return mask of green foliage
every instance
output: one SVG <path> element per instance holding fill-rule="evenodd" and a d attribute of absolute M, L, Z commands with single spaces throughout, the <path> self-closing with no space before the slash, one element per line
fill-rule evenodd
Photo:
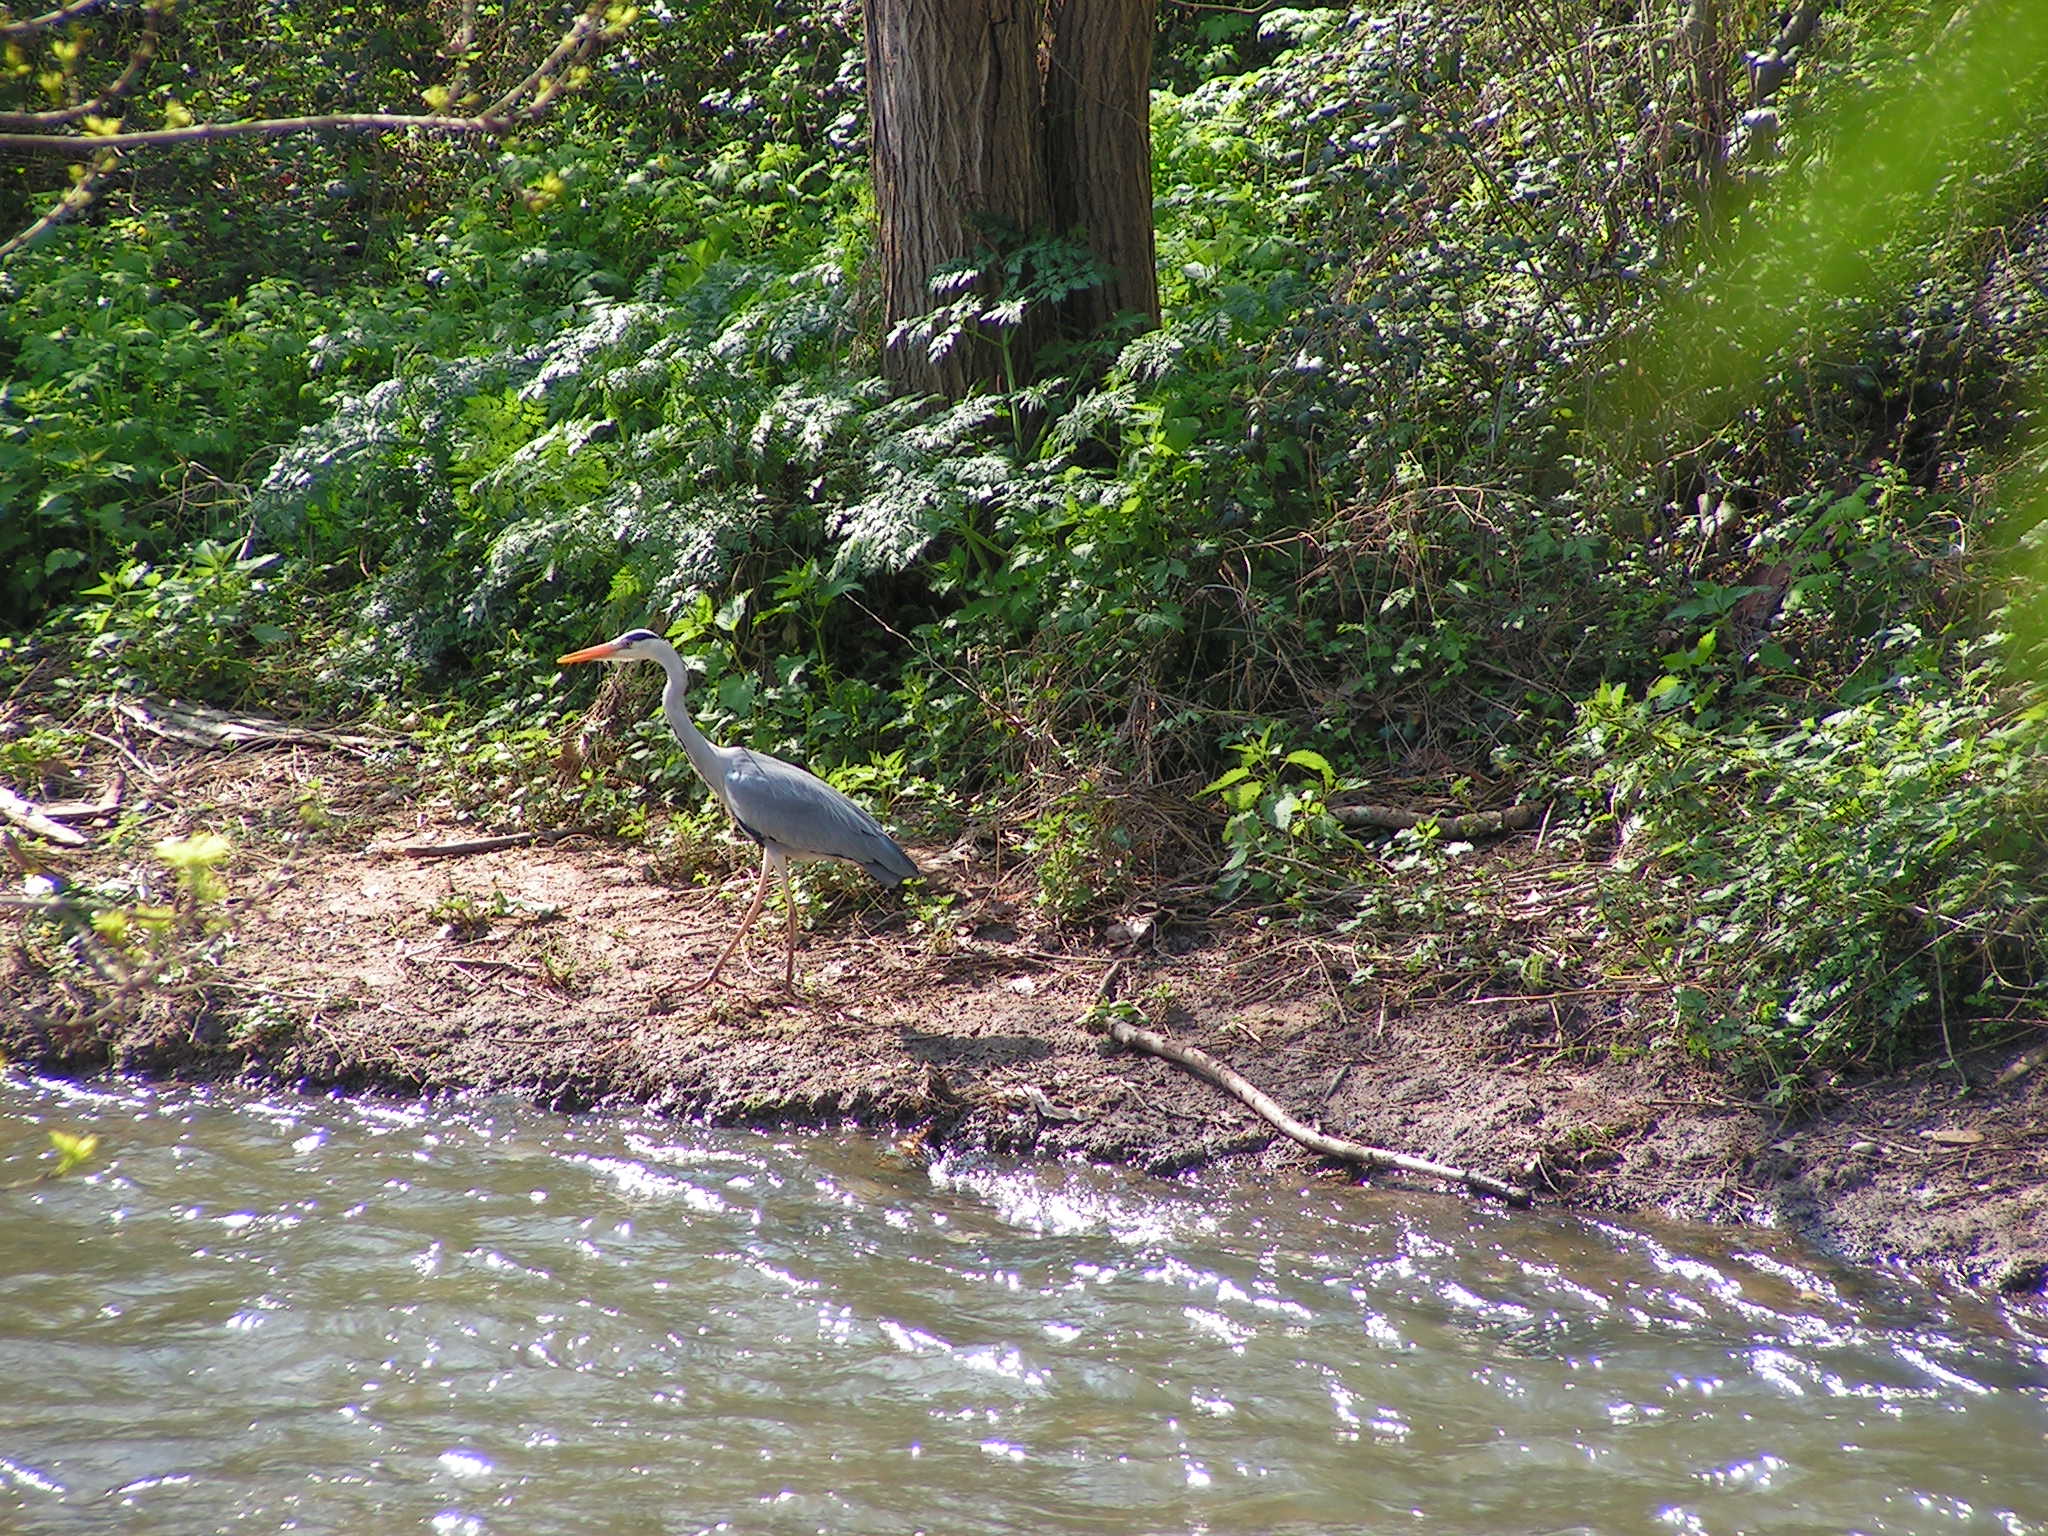
<path fill-rule="evenodd" d="M 488 935 L 498 921 L 528 909 L 494 885 L 488 897 L 457 888 L 451 881 L 448 889 L 427 911 L 428 920 L 439 925 L 444 935 L 459 942 L 471 942 Z"/>
<path fill-rule="evenodd" d="M 21 930 L 22 963 L 58 979 L 57 1001 L 45 1022 L 56 1037 L 71 1036 L 75 1046 L 104 1037 L 109 1021 L 139 1018 L 161 1007 L 164 993 L 203 977 L 227 931 L 225 867 L 233 855 L 232 844 L 217 834 L 201 831 L 190 836 L 160 839 L 151 850 L 156 865 L 131 877 L 68 885 L 47 876 L 33 876 L 26 883 L 32 904 Z"/>
<path fill-rule="evenodd" d="M 181 695 L 241 699 L 256 691 L 264 652 L 290 642 L 290 632 L 260 616 L 271 611 L 271 583 L 261 573 L 276 562 L 277 555 L 242 556 L 229 546 L 202 540 L 167 570 L 130 560 L 81 593 L 75 621 L 88 638 L 80 656 L 80 681 L 154 687 Z M 282 669 L 262 670 L 264 689 L 275 695 Z"/>
<path fill-rule="evenodd" d="M 82 1133 L 53 1128 L 47 1131 L 53 1165 L 30 1177 L 0 1184 L 0 1193 L 23 1189 L 38 1183 L 60 1178 L 87 1164 L 98 1154 L 101 1139 L 97 1133 Z"/>
<path fill-rule="evenodd" d="M 1284 750 L 1270 724 L 1255 735 L 1230 746 L 1239 761 L 1203 789 L 1202 795 L 1220 794 L 1228 813 L 1222 836 L 1228 853 L 1218 885 L 1219 894 L 1227 898 L 1246 890 L 1265 898 L 1301 892 L 1321 883 L 1306 872 L 1353 851 L 1327 800 L 1340 787 L 1333 767 L 1321 753 L 1303 748 Z"/>
<path fill-rule="evenodd" d="M 231 323 L 211 321 L 178 297 L 177 267 L 193 253 L 163 222 L 133 220 L 107 231 L 79 232 L 74 251 L 40 255 L 0 281 L 0 369 L 0 501 L 11 509 L 0 531 L 0 624 L 28 626 L 60 597 L 128 556 L 161 559 L 192 538 L 224 536 L 241 515 L 233 480 L 254 444 L 247 435 L 251 422 L 289 423 L 299 411 L 310 317 L 293 313 L 293 287 L 284 279 L 260 283 L 243 298 Z"/>
<path fill-rule="evenodd" d="M 2038 883 L 2048 842 L 2048 705 L 2013 711 L 1982 668 L 1955 684 L 1932 674 L 1905 674 L 1861 703 L 1778 727 L 1753 719 L 1714 728 L 1669 705 L 1678 690 L 1659 687 L 1634 700 L 1621 685 L 1602 689 L 1582 708 L 1573 748 L 1587 762 L 1588 787 L 1607 799 L 1623 848 L 1601 895 L 1613 933 L 1675 984 L 1675 1022 L 1695 1046 L 1759 1076 L 1780 1099 L 1796 1095 L 1811 1072 L 1850 1063 L 1885 1064 L 1939 1039 L 1961 1045 L 1973 1020 L 2039 1006 L 2048 991 L 2048 941 Z"/>
<path fill-rule="evenodd" d="M 904 904 L 910 920 L 909 928 L 912 933 L 922 935 L 928 952 L 937 955 L 949 954 L 956 950 L 962 927 L 966 925 L 967 914 L 962 911 L 959 898 L 954 892 L 941 890 L 920 879 L 904 887 Z"/>
<path fill-rule="evenodd" d="M 1637 423 L 1637 436 L 1717 427 L 1767 380 L 1802 368 L 1876 324 L 1903 292 L 1915 309 L 1953 304 L 1953 265 L 1981 266 L 1983 237 L 2038 204 L 2048 164 L 2040 145 L 2048 117 L 2048 16 L 2037 6 L 2004 0 L 1942 15 L 1902 13 L 1892 24 L 1863 32 L 1861 55 L 1827 74 L 1768 198 L 1741 201 L 1698 233 L 1711 262 L 1681 299 L 1658 306 L 1637 360 L 1616 373 L 1620 409 Z"/>
<path fill-rule="evenodd" d="M 1649 960 L 1679 988 L 1686 1036 L 1785 1087 L 1825 1064 L 1879 1057 L 2038 997 L 2036 718 L 2001 705 L 1969 649 L 1994 622 L 1986 559 L 2027 532 L 1983 488 L 2027 443 L 2048 366 L 2038 93 L 1978 90 L 1980 17 L 1932 81 L 1957 137 L 1902 159 L 1930 174 L 1869 193 L 1882 153 L 1829 125 L 1830 95 L 1917 103 L 1913 38 L 1867 7 L 1837 17 L 1773 99 L 1780 153 L 1764 154 L 1737 87 L 1779 24 L 1760 4 L 1718 8 L 1715 38 L 1675 49 L 1664 13 L 1437 6 L 1173 13 L 1152 117 L 1163 327 L 1038 363 L 1037 382 L 946 405 L 892 399 L 880 378 L 858 45 L 847 6 L 757 1 L 680 10 L 637 32 L 546 120 L 489 149 L 403 142 L 208 148 L 49 239 L 0 277 L 0 620 L 59 650 L 74 686 L 379 708 L 425 743 L 434 786 L 457 816 L 502 825 L 580 824 L 648 837 L 687 874 L 730 864 L 719 820 L 657 719 L 651 675 L 590 689 L 548 658 L 636 623 L 664 628 L 692 661 L 693 706 L 712 735 L 793 755 L 902 816 L 941 822 L 986 796 L 1021 823 L 1045 911 L 1077 920 L 1161 879 L 1214 878 L 1231 901 L 1336 922 L 1361 979 L 1437 996 L 1497 983 L 1533 991 Z M 1343 828 L 1332 797 L 1369 781 L 1449 786 L 1499 767 L 1613 804 L 1631 867 L 1593 899 L 1546 902 L 1554 870 L 1526 871 L 1536 910 L 1607 915 L 1543 926 L 1492 889 L 1471 847 L 1430 823 L 1388 839 Z M 470 54 L 443 56 L 439 12 L 392 18 L 315 4 L 236 53 L 227 34 L 180 33 L 200 115 L 280 109 L 349 81 L 409 108 L 423 70 L 504 84 L 546 10 L 526 5 Z M 934 279 L 935 309 L 898 328 L 901 345 L 1021 347 L 1092 268 L 1083 250 L 1019 231 Z"/>
<path fill-rule="evenodd" d="M 176 885 L 174 912 L 176 921 L 188 932 L 211 932 L 225 925 L 220 909 L 228 890 L 220 868 L 233 854 L 232 844 L 216 833 L 198 833 L 191 836 L 159 840 L 154 847 L 155 856 L 172 872 Z"/>
<path fill-rule="evenodd" d="M 34 785 L 50 770 L 64 767 L 77 760 L 82 739 L 75 732 L 47 727 L 36 727 L 0 738 L 0 780 L 15 785 Z"/>
<path fill-rule="evenodd" d="M 61 1177 L 88 1162 L 96 1155 L 100 1139 L 97 1134 L 69 1132 L 54 1128 L 47 1133 L 57 1158 L 56 1167 L 45 1176 Z"/>
<path fill-rule="evenodd" d="M 1055 794 L 1027 831 L 1024 848 L 1036 860 L 1038 906 L 1062 921 L 1076 920 L 1105 909 L 1128 889 L 1136 854 L 1135 840 L 1121 808 L 1099 783 L 1084 779 Z"/>
<path fill-rule="evenodd" d="M 1084 244 L 1048 236 L 1027 237 L 1014 230 L 986 230 L 984 251 L 941 266 L 929 276 L 935 307 L 925 314 L 901 320 L 890 331 L 884 346 L 918 348 L 934 363 L 942 362 L 957 348 L 983 345 L 996 350 L 1004 394 L 1016 394 L 1033 359 L 1020 353 L 1028 319 L 1049 316 L 1066 298 L 1100 284 L 1108 273 Z M 1021 420 L 1012 422 L 1020 452 L 1025 434 Z M 1028 405 L 1039 405 L 1042 389 L 1023 398 Z"/>

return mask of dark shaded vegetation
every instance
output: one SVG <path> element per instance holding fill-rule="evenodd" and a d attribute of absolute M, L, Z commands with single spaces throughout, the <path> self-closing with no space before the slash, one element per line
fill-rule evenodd
<path fill-rule="evenodd" d="M 1500 986 L 1542 995 L 1659 981 L 1676 1037 L 1793 1100 L 1826 1074 L 2041 1023 L 2048 882 L 2039 672 L 2004 642 L 2025 521 L 2000 476 L 2025 462 L 2048 339 L 2048 113 L 2024 100 L 1935 195 L 1946 217 L 1894 220 L 1847 290 L 1793 250 L 1748 252 L 1744 231 L 1827 175 L 1825 110 L 1926 64 L 1927 38 L 1888 34 L 1864 7 L 1831 8 L 1762 104 L 1744 58 L 1780 36 L 1770 8 L 1602 5 L 1168 13 L 1153 120 L 1163 328 L 1041 364 L 1030 389 L 951 404 L 891 398 L 881 383 L 854 13 L 841 5 L 693 6 L 644 18 L 555 114 L 496 147 L 404 140 L 223 146 L 152 159 L 0 273 L 0 668 L 52 709 L 137 689 L 416 730 L 452 795 L 481 823 L 643 826 L 637 784 L 693 805 L 697 791 L 636 700 L 608 699 L 619 753 L 563 760 L 585 703 L 548 658 L 644 621 L 698 652 L 706 730 L 806 759 L 931 839 L 994 820 L 1010 829 L 1050 911 L 1077 920 L 1194 883 L 1233 905 L 1379 942 L 1354 983 L 1447 996 Z M 438 69 L 446 19 L 432 7 L 365 32 L 354 7 L 295 7 L 296 38 L 252 46 L 237 5 L 191 3 L 171 39 L 195 105 L 222 112 L 316 109 L 339 81 L 385 80 L 394 105 Z M 1543 843 L 1594 872 L 1534 928 L 1505 910 L 1487 859 L 1434 826 L 1375 837 L 1334 814 L 1368 799 L 1449 812 L 1544 800 Z M 515 6 L 465 67 L 495 79 L 560 18 Z M 982 310 L 1058 303 L 1074 253 L 1040 250 Z M 0 744 L 0 774 L 25 789 L 64 753 L 62 730 Z M 19 223 L 50 190 L 37 165 L 0 168 L 0 210 Z M 1711 303 L 1724 256 L 1765 319 Z M 1691 297 L 1691 351 L 1658 343 Z"/>

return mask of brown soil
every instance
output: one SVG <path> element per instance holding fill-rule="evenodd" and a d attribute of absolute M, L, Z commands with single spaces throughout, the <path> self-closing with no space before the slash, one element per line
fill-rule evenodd
<path fill-rule="evenodd" d="M 1083 1023 L 1111 967 L 1154 1027 L 1230 1063 L 1301 1118 L 1332 1134 L 1509 1178 L 1562 1207 L 1777 1225 L 1855 1263 L 1895 1262 L 2010 1291 L 2038 1290 L 2048 1269 L 2048 1067 L 2030 1067 L 2021 1046 L 1834 1087 L 1796 1123 L 1741 1099 L 1632 1016 L 1630 993 L 1504 997 L 1407 1010 L 1343 983 L 1350 961 L 1340 943 L 1242 920 L 1162 917 L 1139 942 L 1105 924 L 1081 932 L 1040 922 L 1020 890 L 970 848 L 913 850 L 954 889 L 956 922 L 937 933 L 900 900 L 852 881 L 807 906 L 797 991 L 781 990 L 780 922 L 768 916 L 714 989 L 665 991 L 702 974 L 751 896 L 753 873 L 738 848 L 719 884 L 690 886 L 659 878 L 641 847 L 583 836 L 438 859 L 393 850 L 478 835 L 421 817 L 410 791 L 347 753 L 309 744 L 211 752 L 138 736 L 79 768 L 79 799 L 125 772 L 124 829 L 90 825 L 88 847 L 61 851 L 24 834 L 9 841 L 16 863 L 97 884 L 139 876 L 157 839 L 210 828 L 232 839 L 226 937 L 209 966 L 128 987 L 77 973 L 50 918 L 21 916 L 0 967 L 0 1048 L 13 1060 L 60 1072 L 116 1069 L 415 1094 L 474 1089 L 508 1091 L 563 1110 L 631 1104 L 714 1122 L 860 1128 L 921 1136 L 927 1144 L 1098 1159 L 1168 1175 L 1225 1159 L 1278 1168 L 1317 1162 L 1213 1087 L 1158 1059 L 1108 1050 Z"/>

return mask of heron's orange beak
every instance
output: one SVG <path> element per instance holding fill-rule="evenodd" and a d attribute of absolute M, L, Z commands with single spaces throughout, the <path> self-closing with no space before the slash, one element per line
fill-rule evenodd
<path fill-rule="evenodd" d="M 603 660 L 614 654 L 617 648 L 616 642 L 608 641 L 557 657 L 558 665 L 562 665 Z"/>

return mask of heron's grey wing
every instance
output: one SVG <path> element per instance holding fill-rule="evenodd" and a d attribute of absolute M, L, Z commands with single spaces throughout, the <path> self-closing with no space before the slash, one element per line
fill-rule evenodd
<path fill-rule="evenodd" d="M 798 858 L 836 858 L 859 864 L 882 883 L 894 885 L 918 873 L 916 866 L 869 812 L 807 770 L 778 758 L 741 749 L 730 752 L 726 762 L 725 799 L 736 820 L 750 836 Z"/>

